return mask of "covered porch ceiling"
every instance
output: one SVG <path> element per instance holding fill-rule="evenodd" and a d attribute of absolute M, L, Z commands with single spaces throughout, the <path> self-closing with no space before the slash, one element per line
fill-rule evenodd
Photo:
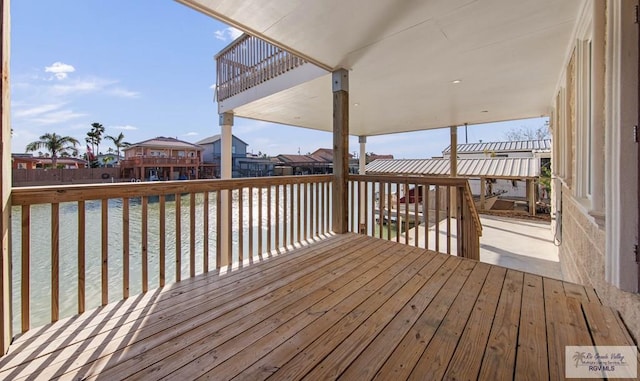
<path fill-rule="evenodd" d="M 340 68 L 348 69 L 350 74 L 350 135 L 367 136 L 439 128 L 455 125 L 486 123 L 548 115 L 554 90 L 562 73 L 577 20 L 586 0 L 373 0 L 367 1 L 345 0 L 176 0 L 233 26 L 295 53 L 329 71 Z M 332 131 L 332 106 L 331 75 L 327 75 L 234 109 L 237 116 L 327 131 Z"/>

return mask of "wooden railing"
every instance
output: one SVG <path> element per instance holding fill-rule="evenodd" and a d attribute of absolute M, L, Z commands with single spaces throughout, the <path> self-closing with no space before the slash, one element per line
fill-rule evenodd
<path fill-rule="evenodd" d="M 11 228 L 14 266 L 13 281 L 16 331 L 26 331 L 35 326 L 115 301 L 127 298 L 131 295 L 206 272 L 225 263 L 246 263 L 284 251 L 331 232 L 331 176 L 291 176 L 247 179 L 128 183 L 18 188 L 12 190 L 13 223 Z M 230 249 L 224 253 L 221 248 L 226 239 Z M 231 211 L 224 220 L 222 211 L 226 206 Z"/>
<path fill-rule="evenodd" d="M 137 294 L 210 271 L 226 263 L 239 266 L 304 245 L 331 232 L 332 176 L 321 175 L 240 179 L 100 184 L 14 188 L 12 192 L 12 227 L 14 331 L 22 331 Z M 481 229 L 468 186 L 465 179 L 349 175 L 349 230 L 378 237 L 477 259 Z M 452 198 L 456 200 L 455 209 L 450 209 Z"/>
<path fill-rule="evenodd" d="M 391 240 L 450 254 L 454 253 L 465 258 L 479 259 L 479 239 L 482 229 L 467 180 L 459 178 L 349 175 L 349 230 L 375 237 Z"/>
<path fill-rule="evenodd" d="M 200 163 L 200 159 L 196 157 L 197 158 L 180 158 L 144 157 L 132 157 L 121 161 L 120 166 L 123 167 L 130 167 L 146 165 L 147 166 L 151 166 L 155 165 L 160 166 L 165 166 L 170 165 L 177 166 L 181 165 L 188 166 L 198 166 Z"/>
<path fill-rule="evenodd" d="M 217 79 L 216 96 L 218 101 L 222 101 L 304 64 L 306 61 L 261 39 L 245 34 L 216 55 L 217 73 Z"/>

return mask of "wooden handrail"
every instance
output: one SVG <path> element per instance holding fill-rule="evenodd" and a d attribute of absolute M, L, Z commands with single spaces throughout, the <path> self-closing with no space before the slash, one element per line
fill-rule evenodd
<path fill-rule="evenodd" d="M 350 215 L 349 230 L 389 240 L 394 236 L 396 241 L 452 254 L 453 239 L 456 239 L 457 255 L 469 258 L 479 259 L 479 238 L 482 233 L 482 228 L 467 179 L 454 177 L 402 176 L 384 175 L 349 175 L 350 187 Z M 450 208 L 455 204 L 455 209 Z M 455 218 L 455 228 L 453 224 Z"/>

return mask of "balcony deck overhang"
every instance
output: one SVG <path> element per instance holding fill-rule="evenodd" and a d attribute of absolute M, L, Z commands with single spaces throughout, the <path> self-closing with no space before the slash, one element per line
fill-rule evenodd
<path fill-rule="evenodd" d="M 347 234 L 325 237 L 293 251 L 232 270 L 208 273 L 25 333 L 14 341 L 7 355 L 0 360 L 0 378 L 125 379 L 195 379 L 199 377 L 222 379 L 265 379 L 272 376 L 278 379 L 372 379 L 375 375 L 384 379 L 509 379 L 513 378 L 564 379 L 565 345 L 633 345 L 616 312 L 602 305 L 591 288 L 373 238 Z"/>
<path fill-rule="evenodd" d="M 256 0 L 241 1 L 177 0 L 183 3 L 294 53 L 326 70 L 349 69 L 351 106 L 350 117 L 350 135 L 366 136 L 438 128 L 457 125 L 509 120 L 548 115 L 553 93 L 561 75 L 574 34 L 576 22 L 585 5 L 585 0 L 552 1 L 503 0 L 499 1 L 443 0 L 398 3 L 392 0 L 380 0 L 364 2 L 331 0 L 308 2 L 292 0 L 266 3 Z M 329 131 L 332 130 L 332 100 L 330 75 L 322 77 L 262 98 L 234 109 L 237 116 Z"/>

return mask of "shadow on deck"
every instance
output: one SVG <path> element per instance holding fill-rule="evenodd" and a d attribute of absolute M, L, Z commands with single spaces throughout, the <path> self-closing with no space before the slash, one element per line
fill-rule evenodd
<path fill-rule="evenodd" d="M 0 379 L 42 378 L 83 379 L 194 379 L 199 377 L 221 379 L 344 379 L 348 380 L 387 379 L 507 379 L 525 377 L 532 379 L 564 379 L 565 345 L 633 345 L 617 313 L 602 304 L 591 288 L 364 236 L 346 234 L 331 237 L 292 252 L 239 269 L 208 273 L 44 327 L 33 329 L 15 340 L 8 354 L 0 360 Z"/>

